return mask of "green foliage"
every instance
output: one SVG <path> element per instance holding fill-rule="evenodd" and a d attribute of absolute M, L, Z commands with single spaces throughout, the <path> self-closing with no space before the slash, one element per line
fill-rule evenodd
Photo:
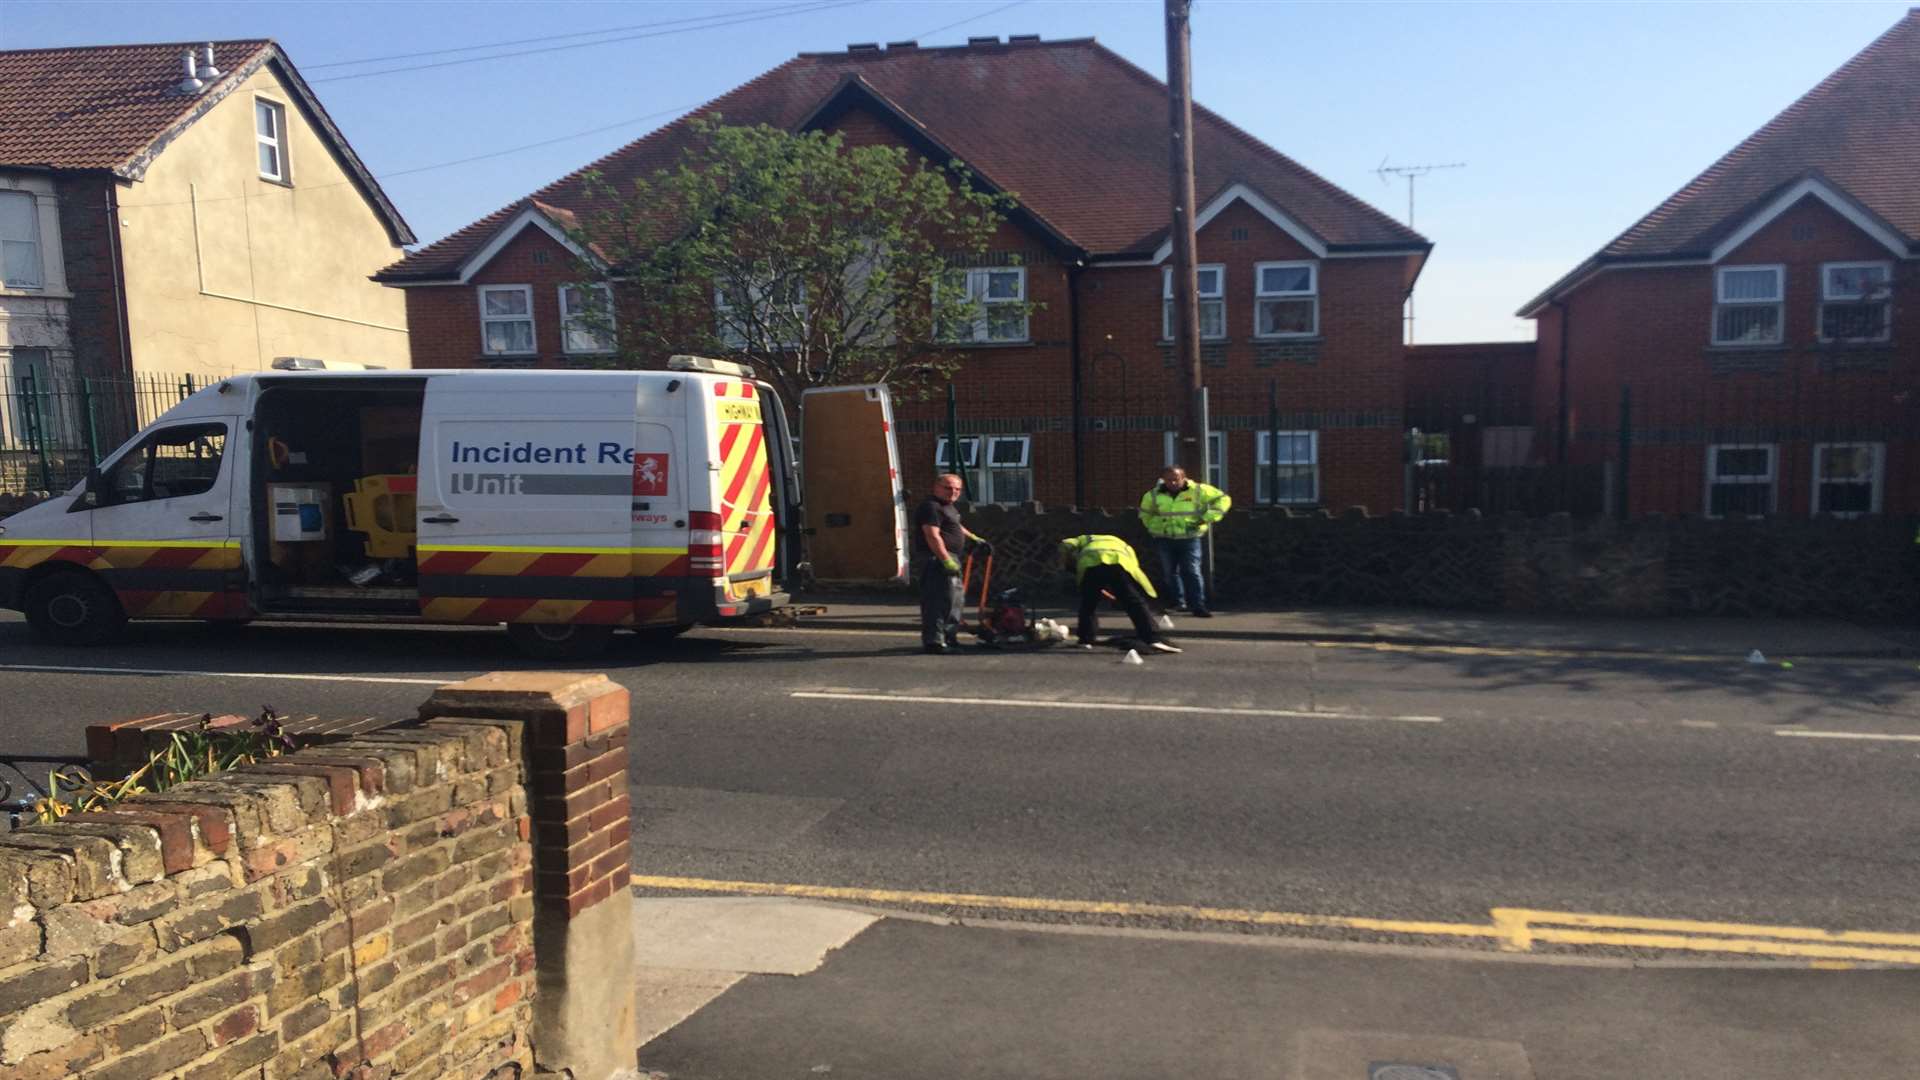
<path fill-rule="evenodd" d="M 56 770 L 50 773 L 46 797 L 36 801 L 32 809 L 40 823 L 54 822 L 70 814 L 106 808 L 135 795 L 156 792 L 266 758 L 277 757 L 294 745 L 282 728 L 283 718 L 268 708 L 246 728 L 212 729 L 212 714 L 203 714 L 195 730 L 171 732 L 168 744 L 152 752 L 146 761 L 120 779 L 98 782 L 79 772 Z"/>
<path fill-rule="evenodd" d="M 980 190 L 962 166 L 938 167 L 898 146 L 847 146 L 840 134 L 723 125 L 713 118 L 692 124 L 693 140 L 678 163 L 619 191 L 594 174 L 587 179 L 595 211 L 581 216 L 573 239 L 605 264 L 583 268 L 582 286 L 611 271 L 618 287 L 618 313 L 589 316 L 588 323 L 617 342 L 615 362 L 628 367 L 678 351 L 727 356 L 749 363 L 791 402 L 809 386 L 888 381 L 906 393 L 945 381 L 961 358 L 950 328 L 968 326 L 981 316 L 980 303 L 954 284 L 953 269 L 979 263 L 1014 200 Z"/>

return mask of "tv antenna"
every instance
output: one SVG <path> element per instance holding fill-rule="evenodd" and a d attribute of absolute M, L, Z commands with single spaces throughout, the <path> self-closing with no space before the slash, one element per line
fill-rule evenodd
<path fill-rule="evenodd" d="M 1388 165 L 1389 157 L 1383 156 L 1381 164 L 1374 171 L 1384 184 L 1390 184 L 1393 177 L 1404 177 L 1407 183 L 1408 201 L 1407 225 L 1411 230 L 1414 226 L 1416 180 L 1438 170 L 1465 168 L 1466 162 L 1455 162 L 1394 166 Z M 1409 292 L 1404 317 L 1406 342 L 1411 345 L 1414 340 L 1414 299 Z"/>
<path fill-rule="evenodd" d="M 1462 168 L 1466 166 L 1466 162 L 1459 162 L 1394 166 L 1388 166 L 1388 157 L 1383 157 L 1381 164 L 1375 171 L 1383 183 L 1391 183 L 1391 178 L 1396 176 L 1406 178 L 1408 194 L 1408 208 L 1407 223 L 1409 228 L 1414 228 L 1415 190 L 1417 179 L 1435 171 Z"/>

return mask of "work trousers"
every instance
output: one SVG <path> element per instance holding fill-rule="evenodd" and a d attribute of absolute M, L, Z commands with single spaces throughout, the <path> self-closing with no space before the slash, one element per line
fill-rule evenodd
<path fill-rule="evenodd" d="M 1119 565 L 1100 565 L 1089 568 L 1080 578 L 1080 606 L 1077 637 L 1082 644 L 1090 644 L 1096 641 L 1098 634 L 1098 609 L 1103 599 L 1103 591 L 1112 595 L 1116 603 L 1125 608 L 1133 624 L 1136 639 L 1146 645 L 1158 640 L 1158 633 L 1145 595 L 1129 573 Z"/>
<path fill-rule="evenodd" d="M 1202 548 L 1204 541 L 1201 537 L 1182 538 L 1158 538 L 1154 542 L 1166 584 L 1170 606 L 1176 608 L 1190 605 L 1195 610 L 1206 611 L 1209 605 L 1202 569 Z"/>
<path fill-rule="evenodd" d="M 957 645 L 960 612 L 964 605 L 962 578 L 956 573 L 949 573 L 937 558 L 929 557 L 923 560 L 920 593 L 921 634 L 923 646 Z"/>

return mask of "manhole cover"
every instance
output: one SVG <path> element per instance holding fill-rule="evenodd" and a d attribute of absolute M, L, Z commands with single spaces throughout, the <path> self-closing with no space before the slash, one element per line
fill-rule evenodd
<path fill-rule="evenodd" d="M 1369 1065 L 1368 1080 L 1461 1080 L 1457 1071 L 1450 1066 L 1402 1063 L 1374 1063 Z"/>

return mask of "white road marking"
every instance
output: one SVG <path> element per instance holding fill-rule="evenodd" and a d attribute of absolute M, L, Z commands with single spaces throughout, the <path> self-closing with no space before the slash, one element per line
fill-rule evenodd
<path fill-rule="evenodd" d="M 1855 740 L 1920 742 L 1920 734 L 1891 734 L 1792 730 L 1775 730 L 1774 735 L 1786 737 Z"/>
<path fill-rule="evenodd" d="M 328 674 L 239 672 L 41 665 L 31 664 L 0 664 L 0 670 L 51 673 L 62 673 L 246 679 L 440 686 L 459 680 L 453 677 L 432 679 Z"/>
<path fill-rule="evenodd" d="M 1032 708 L 1095 711 L 1126 711 L 1293 719 L 1378 720 L 1408 723 L 1443 723 L 1445 718 L 1435 716 L 1407 715 L 1380 716 L 1341 712 L 1203 706 L 1149 703 L 1063 701 L 1040 699 L 959 697 L 954 696 L 812 691 L 796 691 L 790 694 L 791 698 L 953 705 L 1027 707 Z"/>

